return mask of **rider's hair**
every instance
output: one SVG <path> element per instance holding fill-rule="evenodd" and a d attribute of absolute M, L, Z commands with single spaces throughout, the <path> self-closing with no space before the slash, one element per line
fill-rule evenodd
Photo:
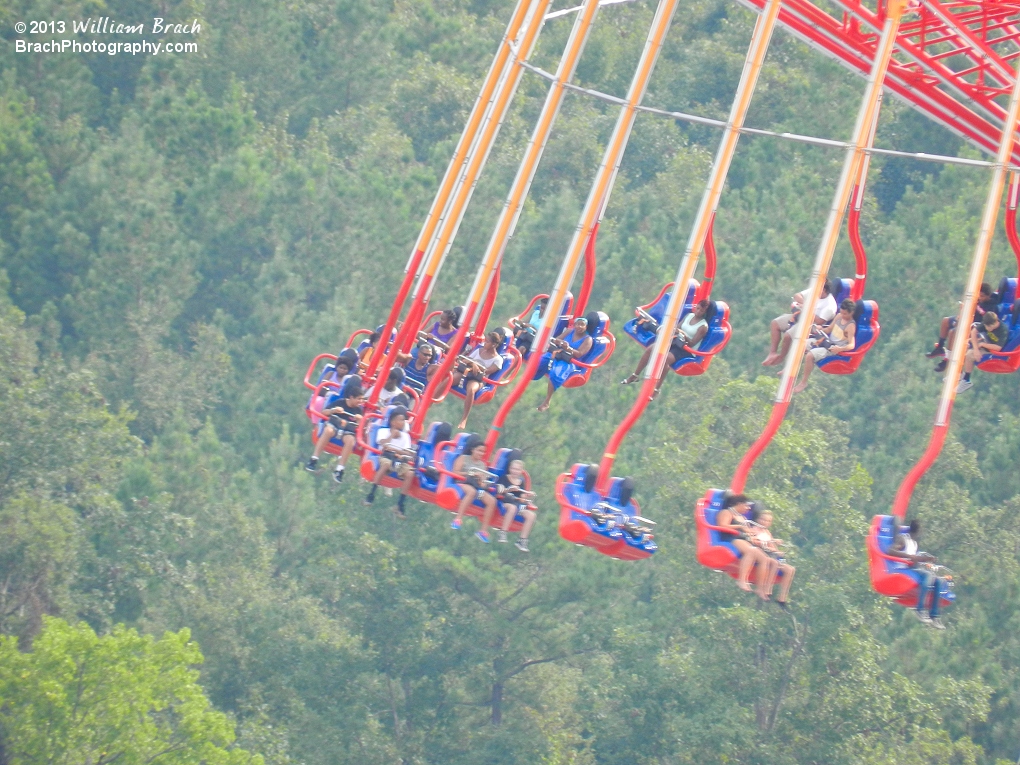
<path fill-rule="evenodd" d="M 913 536 L 919 533 L 921 529 L 921 525 L 918 519 L 912 519 L 908 525 L 909 533 Z"/>
<path fill-rule="evenodd" d="M 740 504 L 750 502 L 747 496 L 743 494 L 732 494 L 724 499 L 722 506 L 722 509 L 728 509 Z"/>

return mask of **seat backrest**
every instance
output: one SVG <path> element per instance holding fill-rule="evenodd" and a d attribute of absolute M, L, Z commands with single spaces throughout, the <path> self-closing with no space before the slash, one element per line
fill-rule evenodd
<path fill-rule="evenodd" d="M 854 342 L 855 348 L 859 348 L 870 342 L 874 336 L 876 305 L 874 301 L 866 300 L 858 301 L 858 307 L 855 311 L 856 321 L 856 326 Z"/>
<path fill-rule="evenodd" d="M 897 525 L 896 518 L 891 515 L 884 515 L 880 517 L 878 529 L 877 541 L 880 552 L 888 552 L 895 539 L 897 531 Z"/>
<path fill-rule="evenodd" d="M 515 450 L 511 448 L 500 448 L 495 454 L 491 464 L 490 471 L 500 477 L 505 475 L 509 465 L 511 454 Z"/>
<path fill-rule="evenodd" d="M 838 279 L 833 279 L 830 284 L 831 287 L 836 287 L 837 289 L 833 295 L 836 301 L 837 306 L 845 299 L 849 298 L 854 286 L 855 280 L 851 278 L 842 278 Z"/>
<path fill-rule="evenodd" d="M 452 432 L 452 427 L 449 423 L 438 421 L 430 425 L 424 437 L 420 439 L 417 448 L 417 466 L 421 469 L 430 468 L 435 454 L 436 447 L 439 443 L 449 440 Z"/>
<path fill-rule="evenodd" d="M 589 321 L 587 332 L 591 337 L 596 338 L 601 337 L 606 330 L 609 324 L 609 318 L 607 314 L 601 311 L 591 311 L 585 316 Z"/>
<path fill-rule="evenodd" d="M 497 328 L 503 332 L 503 340 L 496 348 L 497 352 L 502 355 L 508 353 L 513 337 L 513 332 L 509 328 L 503 327 Z"/>
<path fill-rule="evenodd" d="M 1012 277 L 1004 277 L 1000 283 L 998 291 L 999 293 L 999 310 L 1000 318 L 1005 314 L 1009 314 L 1016 299 L 1017 287 L 1017 279 Z"/>
<path fill-rule="evenodd" d="M 1004 352 L 1008 352 L 1016 350 L 1020 347 L 1020 322 L 1017 326 L 1012 328 L 1006 343 L 1001 350 Z"/>
<path fill-rule="evenodd" d="M 715 301 L 715 309 L 710 317 L 708 321 L 708 330 L 700 345 L 698 350 L 702 352 L 707 352 L 717 347 L 726 338 L 726 329 L 728 322 L 729 309 L 727 303 L 720 301 Z"/>

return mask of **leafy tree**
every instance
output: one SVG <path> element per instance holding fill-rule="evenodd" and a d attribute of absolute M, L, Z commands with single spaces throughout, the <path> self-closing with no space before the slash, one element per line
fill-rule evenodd
<path fill-rule="evenodd" d="M 187 630 L 166 634 L 158 640 L 121 627 L 100 638 L 86 625 L 72 626 L 59 619 L 48 619 L 29 652 L 19 652 L 16 638 L 0 637 L 0 742 L 6 762 L 18 765 L 41 762 L 146 763 L 156 760 L 183 765 L 203 763 L 227 765 L 263 762 L 260 756 L 230 746 L 235 739 L 232 721 L 212 708 L 197 682 L 198 672 L 189 668 L 202 662 L 202 654 Z"/>

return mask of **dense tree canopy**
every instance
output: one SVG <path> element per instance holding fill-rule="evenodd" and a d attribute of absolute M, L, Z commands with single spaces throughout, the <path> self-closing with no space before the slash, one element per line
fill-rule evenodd
<path fill-rule="evenodd" d="M 776 378 L 761 373 L 769 321 L 806 282 L 842 158 L 835 150 L 743 137 L 715 225 L 720 260 L 714 295 L 732 306 L 733 340 L 704 377 L 672 378 L 620 450 L 617 472 L 635 476 L 643 510 L 658 522 L 659 552 L 647 562 L 617 563 L 559 539 L 552 481 L 569 464 L 596 460 L 634 393 L 615 384 L 637 361 L 639 348 L 625 341 L 586 387 L 558 393 L 548 414 L 535 412 L 542 386 L 529 390 L 506 424 L 502 443 L 522 447 L 542 508 L 529 555 L 451 531 L 445 512 L 417 503 L 397 522 L 383 496 L 369 509 L 354 478 L 337 487 L 300 470 L 310 448 L 301 375 L 316 352 L 336 351 L 354 329 L 380 323 L 512 7 L 510 0 L 206 0 L 12 0 L 0 9 L 0 633 L 0 762 L 148 762 L 166 742 L 183 742 L 177 762 L 496 764 L 995 765 L 1016 760 L 1020 738 L 1020 571 L 1019 380 L 984 374 L 956 406 L 951 441 L 911 505 L 928 529 L 925 544 L 959 572 L 958 602 L 937 634 L 870 591 L 862 539 L 871 515 L 887 510 L 899 481 L 924 448 L 941 382 L 922 355 L 960 296 L 989 175 L 984 169 L 875 158 L 862 227 L 871 262 L 867 295 L 881 304 L 882 338 L 853 377 L 816 376 L 750 477 L 749 490 L 776 511 L 777 535 L 793 542 L 797 576 L 790 613 L 761 607 L 694 560 L 692 507 L 709 486 L 722 487 L 768 415 Z M 718 138 L 713 129 L 640 115 L 598 240 L 599 268 L 592 303 L 618 327 L 674 274 Z M 611 105 L 568 94 L 504 264 L 495 322 L 551 286 L 617 113 Z M 754 15 L 724 0 L 690 0 L 680 6 L 645 103 L 724 117 L 739 75 Z M 754 126 L 846 139 L 863 83 L 777 31 L 748 120 Z M 199 53 L 175 56 L 16 55 L 14 21 L 89 18 L 200 20 Z M 436 289 L 435 306 L 462 302 L 546 92 L 546 81 L 525 76 Z M 602 8 L 575 78 L 583 85 L 623 94 L 655 8 L 653 1 Z M 955 137 L 887 98 L 877 136 L 884 147 L 970 155 Z M 571 24 L 548 21 L 534 60 L 553 69 Z M 986 278 L 993 283 L 1016 267 L 999 231 Z M 854 259 L 842 241 L 831 276 L 851 276 Z M 72 684 L 86 682 L 91 708 L 71 710 Z M 469 426 L 484 430 L 494 406 L 477 406 Z M 451 421 L 459 401 L 431 412 Z"/>

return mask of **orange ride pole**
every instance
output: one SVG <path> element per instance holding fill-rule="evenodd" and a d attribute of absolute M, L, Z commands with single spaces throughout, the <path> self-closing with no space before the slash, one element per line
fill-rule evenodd
<path fill-rule="evenodd" d="M 474 143 L 484 116 L 489 110 L 494 93 L 512 52 L 512 42 L 517 36 L 534 0 L 518 0 L 517 4 L 460 138 L 417 239 L 405 269 L 405 275 L 385 325 L 382 337 L 388 338 L 394 327 L 415 279 L 418 275 L 427 247 L 431 241 L 442 212 L 446 206 L 464 164 Z M 373 354 L 365 374 L 371 378 L 377 368 L 383 354 Z"/>
<path fill-rule="evenodd" d="M 594 244 L 593 237 L 599 220 L 605 211 L 636 116 L 636 108 L 642 100 L 679 0 L 660 0 L 640 59 L 629 89 L 626 105 L 622 108 L 612 135 L 607 145 L 587 200 L 548 302 L 548 308 L 537 331 L 528 362 L 513 390 L 498 410 L 488 433 L 486 443 L 487 453 L 491 453 L 498 442 L 499 434 L 505 419 L 532 379 L 559 317 L 557 307 L 563 304 L 567 291 L 574 279 L 587 247 Z"/>
<path fill-rule="evenodd" d="M 605 495 L 610 485 L 612 468 L 620 445 L 632 426 L 642 415 L 653 396 L 657 382 L 664 368 L 673 332 L 683 306 L 687 285 L 693 276 L 712 225 L 738 140 L 769 45 L 781 5 L 781 0 L 770 0 L 757 20 L 729 116 L 686 247 L 660 327 L 637 399 L 627 415 L 611 436 L 602 457 L 595 489 L 601 495 Z"/>
<path fill-rule="evenodd" d="M 565 85 L 572 77 L 591 30 L 598 8 L 598 0 L 585 0 L 582 8 L 576 19 L 559 64 L 556 75 L 493 233 L 463 310 L 458 331 L 450 343 L 451 350 L 461 348 L 482 298 L 499 266 L 507 243 L 515 227 L 565 94 Z M 451 351 L 444 356 L 439 368 L 427 386 L 416 409 L 416 415 L 412 427 L 412 436 L 419 437 L 438 385 L 447 380 L 455 363 L 456 353 Z M 448 253 L 460 222 L 459 217 L 455 225 L 448 226 L 434 244 L 435 251 L 441 255 L 435 260 L 436 272 L 440 268 Z M 435 281 L 431 280 L 419 284 L 423 304 L 428 300 Z M 461 190 L 469 193 L 472 188 L 465 184 Z M 517 79 L 524 68 L 517 66 Z"/>
<path fill-rule="evenodd" d="M 892 514 L 902 521 L 905 517 L 915 485 L 937 458 L 947 435 L 959 377 L 968 345 L 967 337 L 963 333 L 971 325 L 996 223 L 1009 161 L 1013 148 L 1018 117 L 1020 117 L 1020 75 L 1015 75 L 1015 80 L 981 222 L 981 226 L 957 322 L 957 340 L 953 345 L 936 415 L 934 428 L 927 448 L 919 461 L 908 473 L 899 487 L 892 506 Z"/>
<path fill-rule="evenodd" d="M 783 421 L 791 399 L 793 384 L 800 370 L 823 280 L 827 274 L 839 235 L 839 231 L 864 158 L 874 136 L 874 124 L 881 101 L 883 83 L 894 48 L 901 18 L 906 9 L 907 0 L 890 0 L 882 32 L 868 80 L 840 177 L 818 251 L 805 301 L 799 318 L 792 330 L 792 344 L 786 359 L 772 413 L 763 433 L 744 456 L 738 466 L 731 483 L 731 490 L 738 493 L 743 491 L 748 474 L 758 456 L 763 452 Z"/>
<path fill-rule="evenodd" d="M 493 90 L 491 105 L 484 117 L 474 145 L 470 148 L 462 172 L 458 172 L 443 214 L 435 223 L 435 228 L 427 243 L 418 240 L 425 252 L 408 315 L 397 339 L 385 355 L 370 397 L 370 405 L 375 403 L 398 352 L 407 351 L 410 347 L 425 309 L 444 251 L 455 235 L 479 176 L 487 160 L 518 86 L 524 70 L 522 65 L 530 56 L 535 46 L 551 0 L 532 0 L 515 42 L 506 41 L 507 55 L 512 57 L 504 67 Z"/>

